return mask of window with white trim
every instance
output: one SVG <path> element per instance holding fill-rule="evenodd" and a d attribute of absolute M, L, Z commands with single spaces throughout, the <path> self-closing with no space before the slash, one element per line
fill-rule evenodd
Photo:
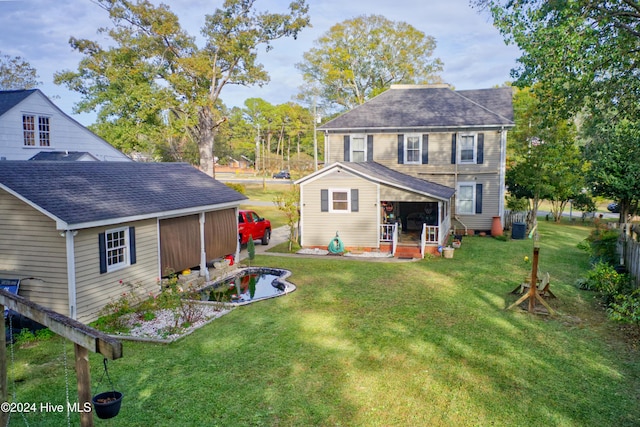
<path fill-rule="evenodd" d="M 38 116 L 31 114 L 23 114 L 22 118 L 23 122 L 23 142 L 25 147 L 33 147 L 38 146 L 43 147 L 47 147 L 51 146 L 51 140 L 50 117 L 46 116 Z M 37 129 L 36 126 L 36 121 L 37 123 Z"/>
<path fill-rule="evenodd" d="M 422 145 L 421 136 L 416 134 L 412 135 L 410 134 L 405 136 L 405 145 L 404 164 L 421 164 L 422 160 Z"/>
<path fill-rule="evenodd" d="M 329 189 L 329 212 L 350 212 L 350 189 Z"/>
<path fill-rule="evenodd" d="M 459 163 L 476 163 L 476 146 L 475 135 L 471 134 L 460 134 L 459 153 Z"/>
<path fill-rule="evenodd" d="M 366 136 L 359 134 L 357 135 L 352 135 L 350 141 L 351 157 L 351 162 L 366 162 Z"/>
<path fill-rule="evenodd" d="M 473 182 L 461 182 L 457 184 L 456 199 L 456 213 L 465 215 L 470 214 L 475 214 L 476 198 L 475 190 L 477 185 Z"/>
<path fill-rule="evenodd" d="M 110 272 L 130 265 L 129 252 L 129 227 L 124 227 L 116 229 L 106 230 L 105 235 L 106 251 L 107 271 Z"/>

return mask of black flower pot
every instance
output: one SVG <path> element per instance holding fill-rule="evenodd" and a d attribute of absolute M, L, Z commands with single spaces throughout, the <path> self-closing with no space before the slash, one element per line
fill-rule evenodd
<path fill-rule="evenodd" d="M 115 417 L 119 412 L 121 405 L 123 394 L 120 392 L 114 390 L 105 392 L 95 395 L 92 399 L 94 410 L 98 418 L 103 419 L 107 419 Z"/>

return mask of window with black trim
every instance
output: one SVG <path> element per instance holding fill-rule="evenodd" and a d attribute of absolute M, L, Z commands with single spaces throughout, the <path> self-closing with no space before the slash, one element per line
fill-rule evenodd
<path fill-rule="evenodd" d="M 366 148 L 367 148 L 365 135 L 352 135 L 350 145 L 351 143 L 351 162 L 366 162 Z"/>
<path fill-rule="evenodd" d="M 329 199 L 330 212 L 350 212 L 350 189 L 329 189 Z"/>
<path fill-rule="evenodd" d="M 105 233 L 106 253 L 107 271 L 111 271 L 125 267 L 129 265 L 129 238 L 128 227 L 121 228 L 108 230 Z"/>
<path fill-rule="evenodd" d="M 460 163 L 476 163 L 476 158 L 475 135 L 471 134 L 461 134 L 460 137 Z"/>

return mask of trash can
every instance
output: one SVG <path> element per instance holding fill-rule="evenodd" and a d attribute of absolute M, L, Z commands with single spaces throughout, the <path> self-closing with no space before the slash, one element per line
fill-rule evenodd
<path fill-rule="evenodd" d="M 512 233 L 511 238 L 514 239 L 523 239 L 525 238 L 526 230 L 526 223 L 523 223 L 516 222 L 512 223 Z"/>

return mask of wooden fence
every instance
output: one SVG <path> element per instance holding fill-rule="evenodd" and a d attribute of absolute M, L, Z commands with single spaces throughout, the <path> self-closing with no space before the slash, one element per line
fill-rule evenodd
<path fill-rule="evenodd" d="M 506 230 L 512 230 L 512 223 L 526 223 L 527 216 L 528 212 L 524 211 L 510 211 L 506 210 L 504 217 L 505 221 L 504 228 Z"/>
<path fill-rule="evenodd" d="M 626 268 L 636 287 L 640 287 L 640 225 L 627 223 L 622 225 L 621 232 L 621 237 L 618 244 L 618 252 L 621 261 Z"/>

